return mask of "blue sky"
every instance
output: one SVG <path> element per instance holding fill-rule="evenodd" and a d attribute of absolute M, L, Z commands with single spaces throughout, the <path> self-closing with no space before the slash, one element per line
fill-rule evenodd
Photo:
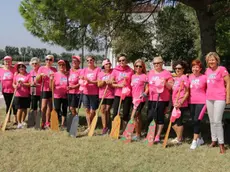
<path fill-rule="evenodd" d="M 45 48 L 54 52 L 59 53 L 64 52 L 66 51 L 62 48 L 57 46 L 52 46 L 44 43 L 39 40 L 40 39 L 35 37 L 31 34 L 30 34 L 23 25 L 23 19 L 20 14 L 18 8 L 19 10 L 19 5 L 21 1 L 22 0 L 0 0 L 0 49 L 5 49 L 6 45 L 19 47 L 28 46 L 35 48 Z M 78 54 L 78 51 L 74 53 Z"/>

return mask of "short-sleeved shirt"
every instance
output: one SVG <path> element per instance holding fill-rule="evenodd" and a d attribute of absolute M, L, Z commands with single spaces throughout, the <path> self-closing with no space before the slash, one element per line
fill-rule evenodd
<path fill-rule="evenodd" d="M 70 71 L 68 79 L 69 83 L 68 82 L 69 86 L 74 86 L 78 84 L 81 71 L 81 69 L 76 69 L 78 70 L 74 69 L 70 69 Z M 80 94 L 79 87 L 78 87 L 74 89 L 70 89 L 69 92 L 68 90 L 69 94 Z"/>
<path fill-rule="evenodd" d="M 16 71 L 15 68 L 11 67 L 9 70 L 2 68 L 0 70 L 0 78 L 2 85 L 2 92 L 5 93 L 12 93 L 14 92 L 13 83 L 14 75 Z"/>
<path fill-rule="evenodd" d="M 138 99 L 145 90 L 144 91 L 146 80 L 147 82 L 147 75 L 145 74 L 141 74 L 139 75 L 136 74 L 132 75 L 131 85 L 132 87 L 132 96 L 134 100 L 134 98 Z"/>
<path fill-rule="evenodd" d="M 18 97 L 29 97 L 30 95 L 30 87 L 23 85 L 19 84 L 16 91 L 15 96 Z M 15 75 L 14 78 L 14 82 L 15 86 L 20 80 L 23 83 L 30 83 L 30 76 L 27 72 L 25 75 L 23 75 L 19 73 Z"/>
<path fill-rule="evenodd" d="M 68 79 L 67 75 L 60 72 L 55 72 L 54 75 L 54 98 L 66 98 L 67 96 L 67 79 Z"/>
<path fill-rule="evenodd" d="M 36 77 L 38 72 L 34 70 L 31 70 L 29 74 L 30 74 L 29 78 L 30 76 L 30 80 L 31 84 L 33 82 L 36 84 L 35 91 L 34 95 L 39 96 L 41 95 L 41 84 L 40 83 L 36 81 Z M 30 90 L 32 94 L 32 89 L 34 89 L 32 86 L 30 89 Z"/>

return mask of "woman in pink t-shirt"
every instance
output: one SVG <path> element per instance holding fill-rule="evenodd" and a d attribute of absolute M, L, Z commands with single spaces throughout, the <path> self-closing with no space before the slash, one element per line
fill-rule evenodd
<path fill-rule="evenodd" d="M 193 74 L 189 75 L 190 91 L 189 101 L 190 106 L 190 113 L 192 117 L 194 127 L 193 131 L 194 134 L 192 143 L 190 147 L 190 149 L 195 149 L 199 146 L 204 143 L 203 139 L 200 135 L 200 122 L 202 122 L 198 119 L 201 111 L 204 106 L 206 102 L 206 95 L 207 81 L 206 76 L 200 73 L 202 69 L 202 64 L 200 60 L 196 60 L 192 61 L 192 73 Z"/>
<path fill-rule="evenodd" d="M 54 61 L 54 56 L 52 55 L 47 55 L 45 58 L 45 66 L 40 67 L 37 74 L 36 80 L 42 85 L 42 81 L 44 84 L 43 88 L 43 92 L 41 93 L 42 99 L 41 105 L 42 119 L 42 129 L 49 128 L 50 126 L 50 121 L 49 123 L 50 117 L 50 115 L 52 107 L 52 92 L 49 86 L 50 80 L 50 76 L 54 74 L 57 71 L 56 68 L 52 67 L 52 65 Z"/>
<path fill-rule="evenodd" d="M 172 123 L 172 127 L 175 132 L 177 137 L 171 141 L 171 143 L 176 144 L 180 144 L 182 143 L 183 133 L 183 118 L 184 114 L 187 109 L 188 105 L 189 87 L 189 82 L 188 78 L 185 74 L 187 69 L 187 64 L 183 61 L 179 60 L 174 63 L 173 67 L 176 73 L 176 77 L 174 79 L 174 83 L 172 89 L 172 102 L 174 107 L 178 109 L 179 108 L 181 112 L 181 113 L 180 117 L 175 120 L 176 121 Z M 179 98 L 178 96 L 179 90 L 180 91 Z M 177 99 L 178 97 L 178 101 Z"/>
<path fill-rule="evenodd" d="M 66 62 L 63 60 L 59 60 L 58 63 L 58 71 L 51 75 L 50 86 L 51 90 L 53 86 L 54 92 L 54 108 L 58 115 L 60 124 L 61 124 L 61 128 L 64 129 L 64 123 L 67 113 L 68 102 L 67 99 L 67 80 L 68 78 L 66 68 Z"/>
<path fill-rule="evenodd" d="M 88 67 L 81 70 L 81 78 L 87 81 L 87 85 L 84 87 L 83 94 L 83 104 L 85 108 L 86 112 L 86 116 L 88 127 L 84 132 L 84 134 L 87 134 L 89 130 L 91 123 L 95 115 L 96 110 L 98 107 L 98 95 L 99 91 L 97 85 L 97 78 L 100 71 L 100 68 L 96 67 L 95 64 L 95 58 L 92 56 L 87 56 L 86 59 L 87 59 Z"/>
<path fill-rule="evenodd" d="M 16 71 L 14 67 L 12 67 L 12 57 L 10 56 L 5 56 L 3 60 L 4 60 L 4 63 L 3 68 L 0 69 L 0 78 L 2 86 L 2 94 L 3 94 L 6 106 L 6 113 L 8 112 L 11 101 L 13 96 L 14 90 L 13 85 L 13 81 L 14 75 Z M 16 115 L 17 111 L 15 107 L 15 105 L 13 102 L 13 113 L 15 117 L 14 125 L 15 124 L 17 124 L 17 119 Z M 8 122 L 10 122 L 10 118 L 9 116 Z"/>
<path fill-rule="evenodd" d="M 147 81 L 146 69 L 145 64 L 142 59 L 139 59 L 135 61 L 134 66 L 134 70 L 135 74 L 133 75 L 132 76 L 131 82 L 132 90 L 132 97 L 133 101 L 140 99 L 142 99 L 142 103 L 141 101 L 139 105 L 137 105 L 133 103 L 133 106 L 137 106 L 136 113 L 134 117 L 135 122 L 135 126 L 136 136 L 133 137 L 132 140 L 139 141 L 141 137 L 141 129 L 142 125 L 141 120 L 141 112 L 143 108 L 145 103 L 145 99 L 147 96 L 147 90 L 145 86 Z M 134 109 L 133 110 L 134 112 Z"/>
<path fill-rule="evenodd" d="M 40 66 L 40 60 L 36 57 L 32 57 L 30 61 L 30 65 L 32 66 L 32 70 L 30 72 L 30 81 L 31 85 L 30 89 L 31 99 L 31 108 L 34 112 L 35 116 L 37 115 L 38 103 L 40 104 L 39 101 L 40 103 L 41 89 L 41 84 L 37 82 L 36 77 L 38 73 L 38 70 Z"/>
<path fill-rule="evenodd" d="M 117 59 L 119 63 L 119 65 L 115 67 L 112 73 L 112 78 L 114 82 L 112 86 L 114 87 L 114 95 L 115 95 L 113 107 L 113 118 L 117 115 L 119 103 L 121 96 L 121 92 L 123 87 L 127 87 L 131 89 L 131 78 L 134 72 L 133 71 L 128 65 L 126 54 L 120 54 Z M 123 109 L 123 125 L 122 129 L 124 130 L 130 118 L 130 115 L 129 115 L 132 104 L 132 94 L 130 91 L 130 94 L 125 97 L 123 101 L 122 99 Z"/>
<path fill-rule="evenodd" d="M 157 126 L 157 131 L 154 140 L 155 144 L 160 142 L 160 138 L 164 125 L 164 118 L 166 109 L 169 103 L 170 97 L 170 91 L 172 87 L 173 83 L 173 79 L 171 73 L 168 71 L 163 69 L 163 60 L 161 56 L 158 57 L 155 57 L 153 60 L 154 69 L 150 70 L 147 77 L 148 77 L 148 91 L 149 95 L 148 108 L 148 113 L 146 129 L 147 131 L 147 128 L 153 119 L 154 119 Z M 157 84 L 159 80 L 163 81 L 164 84 L 162 93 L 158 93 Z M 159 99 L 158 101 L 158 97 L 159 95 Z"/>
<path fill-rule="evenodd" d="M 111 62 L 108 60 L 110 59 L 105 59 L 102 64 L 102 68 L 103 70 L 99 73 L 98 78 L 99 96 L 100 102 L 104 94 L 106 86 L 108 85 L 107 91 L 104 97 L 101 107 L 100 111 L 101 109 L 102 117 L 101 115 L 103 128 L 102 133 L 103 135 L 107 133 L 108 131 L 108 127 L 110 120 L 110 113 L 111 107 L 113 103 L 114 95 L 114 88 L 112 87 L 111 78 L 112 69 L 111 68 Z"/>
<path fill-rule="evenodd" d="M 80 56 L 72 56 L 72 67 L 69 72 L 68 81 L 68 92 L 67 90 L 68 96 L 68 104 L 70 108 L 70 110 L 73 116 L 75 116 L 77 112 L 76 113 L 76 108 L 78 107 L 80 99 L 79 82 L 78 84 L 81 70 L 79 66 L 80 64 L 80 60 L 81 60 Z"/>
<path fill-rule="evenodd" d="M 212 142 L 210 146 L 210 147 L 214 147 L 217 145 L 217 141 L 218 141 L 220 148 L 220 153 L 225 153 L 224 142 L 224 138 L 222 122 L 223 115 L 225 107 L 225 105 L 230 103 L 230 93 L 229 76 L 228 72 L 225 67 L 221 66 L 219 66 L 220 62 L 220 58 L 217 53 L 213 52 L 211 52 L 206 55 L 206 61 L 208 68 L 207 68 L 205 73 L 207 77 L 207 82 L 206 101 L 207 109 L 210 122 L 211 134 Z"/>
<path fill-rule="evenodd" d="M 25 120 L 27 112 L 27 108 L 29 108 L 30 104 L 30 76 L 26 71 L 26 67 L 24 63 L 22 62 L 20 62 L 16 65 L 17 73 L 19 73 L 14 76 L 13 86 L 16 90 L 14 103 L 15 103 L 17 111 L 17 116 L 18 124 L 17 128 L 19 129 L 24 127 L 26 125 Z"/>

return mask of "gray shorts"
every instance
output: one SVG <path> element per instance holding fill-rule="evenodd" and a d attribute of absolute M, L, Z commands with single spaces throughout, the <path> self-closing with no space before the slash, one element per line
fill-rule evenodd
<path fill-rule="evenodd" d="M 83 95 L 83 103 L 84 107 L 88 109 L 97 110 L 99 101 L 98 95 Z"/>

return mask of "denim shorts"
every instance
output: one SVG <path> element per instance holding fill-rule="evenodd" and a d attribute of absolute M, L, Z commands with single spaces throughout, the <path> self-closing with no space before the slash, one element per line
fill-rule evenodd
<path fill-rule="evenodd" d="M 83 95 L 83 104 L 85 108 L 95 110 L 98 108 L 98 104 L 99 100 L 98 95 Z"/>

